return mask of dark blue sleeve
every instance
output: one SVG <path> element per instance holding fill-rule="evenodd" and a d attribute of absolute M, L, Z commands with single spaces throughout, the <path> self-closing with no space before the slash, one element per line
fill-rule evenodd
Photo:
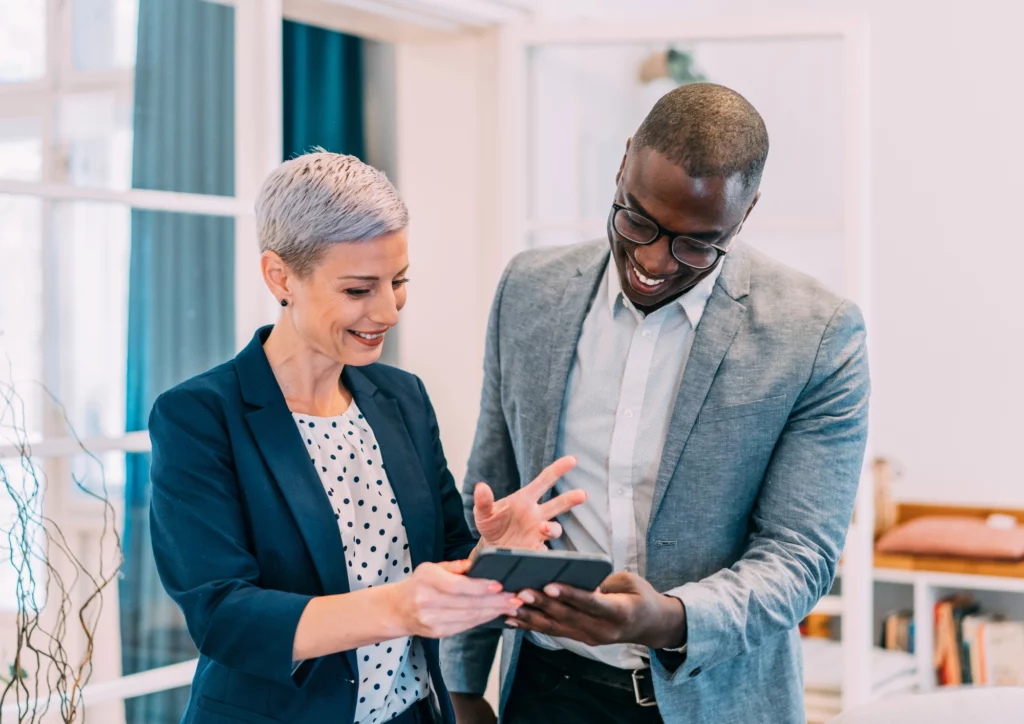
<path fill-rule="evenodd" d="M 165 589 L 182 610 L 192 639 L 201 653 L 225 667 L 297 688 L 307 680 L 316 662 L 306 662 L 293 672 L 293 643 L 298 622 L 311 596 L 259 588 L 260 570 L 253 554 L 240 498 L 233 457 L 222 410 L 214 398 L 205 401 L 196 393 L 178 389 L 164 394 L 156 401 L 149 421 L 152 441 L 152 470 L 151 527 L 156 566 Z"/>
<path fill-rule="evenodd" d="M 477 543 L 477 539 L 470 530 L 466 520 L 462 497 L 448 468 L 440 438 L 436 416 L 428 395 L 421 381 L 417 377 L 417 382 L 424 400 L 429 420 L 432 445 L 434 477 L 439 483 L 444 536 L 443 560 L 449 561 L 467 558 Z"/>

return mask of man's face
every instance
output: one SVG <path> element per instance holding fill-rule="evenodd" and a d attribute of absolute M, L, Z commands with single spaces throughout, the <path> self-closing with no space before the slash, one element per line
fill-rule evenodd
<path fill-rule="evenodd" d="M 651 219 L 669 232 L 726 248 L 758 199 L 750 201 L 739 174 L 729 177 L 691 178 L 684 169 L 650 148 L 630 150 L 629 146 L 617 179 L 616 203 Z M 670 303 L 712 273 L 722 259 L 706 269 L 696 269 L 683 265 L 673 257 L 670 247 L 671 240 L 664 235 L 647 245 L 634 244 L 616 231 L 609 215 L 608 235 L 624 295 L 639 309 L 649 312 Z M 653 284 L 642 282 L 637 273 L 644 277 Z"/>

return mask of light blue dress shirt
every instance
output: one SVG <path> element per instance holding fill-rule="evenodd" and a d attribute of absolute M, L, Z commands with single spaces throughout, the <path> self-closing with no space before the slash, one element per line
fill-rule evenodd
<path fill-rule="evenodd" d="M 677 300 L 645 316 L 623 295 L 615 262 L 611 259 L 584 323 L 567 384 L 556 444 L 556 457 L 574 455 L 579 464 L 558 482 L 556 492 L 579 488 L 588 492 L 588 503 L 559 518 L 565 533 L 552 547 L 610 555 L 616 571 L 627 570 L 644 576 L 646 552 L 645 541 L 657 475 L 676 397 L 696 329 L 722 266 Z M 531 641 L 548 649 L 561 648 L 623 669 L 644 668 L 645 648 L 628 644 L 593 647 L 574 641 L 530 632 Z"/>

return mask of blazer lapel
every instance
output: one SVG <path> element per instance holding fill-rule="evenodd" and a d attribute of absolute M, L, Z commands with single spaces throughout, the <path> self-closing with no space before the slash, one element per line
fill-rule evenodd
<path fill-rule="evenodd" d="M 550 360 L 547 393 L 542 403 L 545 407 L 547 424 L 545 438 L 545 447 L 542 465 L 547 465 L 553 462 L 559 423 L 571 365 L 574 358 L 583 323 L 589 310 L 596 290 L 609 261 L 609 253 L 606 246 L 595 260 L 578 268 L 573 277 L 569 279 L 562 294 L 552 326 L 549 344 Z"/>
<path fill-rule="evenodd" d="M 719 368 L 738 331 L 747 308 L 738 300 L 747 295 L 749 284 L 749 274 L 743 249 L 739 247 L 727 262 L 709 300 L 696 330 L 689 357 L 685 366 L 663 450 L 653 498 L 650 519 L 654 520 L 675 472 L 693 427 Z"/>
<path fill-rule="evenodd" d="M 282 398 L 279 404 L 272 404 L 249 413 L 246 418 L 260 451 L 285 499 L 302 535 L 326 595 L 345 593 L 350 591 L 343 549 L 343 543 L 332 507 L 315 467 L 311 462 L 290 411 Z"/>
<path fill-rule="evenodd" d="M 344 560 L 343 544 L 336 519 L 318 473 L 311 462 L 300 434 L 264 352 L 262 346 L 274 328 L 267 326 L 258 330 L 251 341 L 236 357 L 235 364 L 243 400 L 254 409 L 245 416 L 260 452 L 290 509 L 307 547 L 325 594 L 346 593 L 350 591 Z"/>
<path fill-rule="evenodd" d="M 436 517 L 439 513 L 439 503 L 436 492 L 427 480 L 419 463 L 420 458 L 411 439 L 397 402 L 380 391 L 360 370 L 347 367 L 343 373 L 343 379 L 372 430 L 379 444 L 384 467 L 401 512 L 409 544 L 413 567 L 434 557 Z"/>

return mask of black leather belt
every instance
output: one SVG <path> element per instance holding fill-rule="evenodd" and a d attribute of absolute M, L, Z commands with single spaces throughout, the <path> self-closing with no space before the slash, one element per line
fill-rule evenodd
<path fill-rule="evenodd" d="M 633 693 L 637 705 L 645 707 L 657 706 L 652 673 L 650 667 L 632 671 L 619 668 L 563 650 L 550 650 L 537 646 L 524 638 L 522 646 L 519 665 L 523 663 L 524 658 L 531 663 L 545 666 L 558 672 L 567 678 L 573 678 Z"/>

